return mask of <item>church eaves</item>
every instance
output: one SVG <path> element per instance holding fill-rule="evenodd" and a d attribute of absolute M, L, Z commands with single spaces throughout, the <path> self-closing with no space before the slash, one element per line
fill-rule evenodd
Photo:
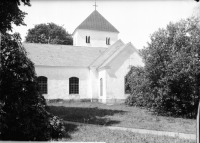
<path fill-rule="evenodd" d="M 94 10 L 80 25 L 76 28 L 74 32 L 78 29 L 82 29 L 93 30 L 101 31 L 114 32 L 119 33 L 119 31 L 110 23 L 96 10 Z"/>

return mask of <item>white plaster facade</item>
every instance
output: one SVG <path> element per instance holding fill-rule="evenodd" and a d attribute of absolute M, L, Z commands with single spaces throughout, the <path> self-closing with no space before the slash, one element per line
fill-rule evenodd
<path fill-rule="evenodd" d="M 114 32 L 99 31 L 91 30 L 82 29 L 78 29 L 74 32 L 73 37 L 73 46 L 79 46 L 96 47 L 107 47 L 111 45 L 117 41 L 118 39 L 118 33 Z M 86 43 L 86 36 L 90 36 L 90 43 Z M 110 45 L 106 44 L 106 38 L 110 38 Z"/>
<path fill-rule="evenodd" d="M 89 78 L 90 80 L 89 70 L 88 68 L 84 68 L 66 67 L 62 67 L 40 66 L 35 66 L 35 68 L 38 78 L 39 76 L 43 76 L 47 77 L 47 94 L 43 94 L 46 99 L 62 99 L 66 100 L 75 99 L 89 99 L 91 98 L 89 93 L 90 89 Z M 79 78 L 79 94 L 69 94 L 69 78 L 71 77 L 75 77 Z"/>
<path fill-rule="evenodd" d="M 38 77 L 40 76 L 44 76 L 48 79 L 47 82 L 47 94 L 44 94 L 45 99 L 49 99 L 78 100 L 83 99 L 96 100 L 103 103 L 109 103 L 122 102 L 126 99 L 128 95 L 124 93 L 125 89 L 125 84 L 124 79 L 126 75 L 130 69 L 130 63 L 134 66 L 141 66 L 141 59 L 134 60 L 139 62 L 131 63 L 129 58 L 132 57 L 131 59 L 137 55 L 132 46 L 130 44 L 120 52 L 114 58 L 110 57 L 111 58 L 106 64 L 103 68 L 95 68 L 90 67 L 86 68 L 80 67 L 48 66 L 40 65 L 41 66 L 36 65 L 35 68 Z M 74 77 L 79 78 L 79 94 L 69 94 L 69 78 Z M 100 79 L 102 79 L 103 83 L 102 96 L 101 91 Z"/>
<path fill-rule="evenodd" d="M 125 44 L 120 40 L 118 40 L 118 34 L 119 32 L 96 11 L 95 11 L 74 31 L 73 35 L 74 45 L 72 46 L 59 45 L 39 44 L 23 44 L 29 54 L 28 55 L 31 60 L 35 63 L 35 67 L 36 73 L 38 77 L 42 76 L 47 78 L 47 94 L 43 94 L 46 99 L 56 99 L 71 100 L 90 99 L 91 101 L 96 100 L 103 103 L 113 103 L 125 100 L 127 96 L 125 93 L 125 85 L 124 80 L 126 75 L 130 69 L 130 65 L 135 66 L 143 66 L 141 59 L 135 47 L 131 43 Z M 78 78 L 78 93 L 74 94 L 70 94 L 69 88 L 70 90 L 69 80 L 72 76 Z M 90 43 L 86 43 L 86 36 L 90 36 Z M 106 42 L 106 38 L 110 38 L 110 46 Z M 91 23 L 96 23 L 92 27 L 90 21 L 94 21 Z M 97 30 L 91 30 L 91 28 L 97 28 Z M 88 29 L 79 29 L 81 28 L 90 28 Z M 101 25 L 106 23 L 106 25 Z M 100 83 L 102 79 L 102 84 Z"/>
<path fill-rule="evenodd" d="M 131 66 L 143 66 L 142 59 L 139 57 L 136 57 L 136 55 L 139 55 L 131 48 L 133 47 L 127 47 L 124 51 L 120 52 L 116 57 L 107 64 L 106 68 L 99 69 L 99 79 L 98 77 L 99 82 L 98 86 L 100 87 L 100 79 L 102 78 L 104 82 L 103 83 L 103 96 L 100 96 L 100 88 L 99 91 L 99 100 L 100 98 L 103 103 L 108 103 L 125 102 L 123 101 L 127 98 L 128 94 L 125 93 L 125 77 L 126 75 L 129 71 Z M 135 57 L 135 62 L 130 62 L 130 59 L 134 59 L 132 58 Z"/>

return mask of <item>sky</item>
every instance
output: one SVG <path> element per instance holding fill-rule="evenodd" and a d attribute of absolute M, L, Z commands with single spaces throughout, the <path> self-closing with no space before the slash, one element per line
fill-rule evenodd
<path fill-rule="evenodd" d="M 119 33 L 119 38 L 125 43 L 131 42 L 137 49 L 141 49 L 146 46 L 151 34 L 160 28 L 165 28 L 169 22 L 176 22 L 182 19 L 185 19 L 189 17 L 193 14 L 194 8 L 199 4 L 193 0 L 120 0 L 98 0 L 96 1 L 97 7 L 97 11 L 109 21 L 114 27 L 118 29 Z M 90 15 L 95 9 L 94 5 L 96 0 L 91 0 L 86 1 L 82 0 L 76 0 L 72 1 L 68 0 L 31 0 L 31 7 L 21 5 L 19 8 L 29 14 L 25 17 L 24 21 L 28 26 L 13 26 L 13 32 L 19 32 L 22 37 L 23 42 L 28 31 L 28 29 L 33 28 L 35 24 L 48 23 L 52 22 L 64 27 L 68 33 L 73 33 L 76 27 Z"/>

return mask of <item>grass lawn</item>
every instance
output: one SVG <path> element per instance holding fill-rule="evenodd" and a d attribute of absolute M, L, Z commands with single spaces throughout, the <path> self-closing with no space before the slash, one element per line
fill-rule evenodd
<path fill-rule="evenodd" d="M 196 120 L 192 119 L 172 118 L 174 117 L 158 116 L 154 115 L 150 112 L 145 109 L 141 109 L 137 107 L 129 107 L 125 105 L 121 104 L 122 105 L 109 105 L 98 103 L 92 102 L 94 103 L 88 102 L 64 102 L 62 103 L 48 103 L 48 104 L 50 108 L 50 112 L 56 115 L 65 120 L 84 123 L 85 123 L 108 126 L 115 126 L 132 128 L 145 129 L 155 130 L 162 131 L 170 131 L 184 133 L 195 134 L 196 132 Z M 105 135 L 104 133 L 99 137 L 105 138 L 102 136 L 106 135 L 106 133 L 108 129 L 101 129 L 103 128 L 97 130 L 102 130 L 101 132 L 105 130 Z M 121 132 L 123 131 L 112 131 L 116 136 Z M 89 128 L 84 126 L 82 130 L 86 130 Z M 152 138 L 147 136 L 148 140 Z M 94 134 L 99 132 L 95 131 L 94 130 Z M 128 136 L 131 133 L 127 133 Z M 87 140 L 87 136 L 86 134 L 86 138 Z M 161 140 L 164 139 L 163 137 Z"/>
<path fill-rule="evenodd" d="M 68 136 L 59 141 L 76 142 L 97 142 L 116 143 L 195 143 L 195 141 L 189 140 L 183 140 L 176 138 L 169 137 L 163 136 L 158 136 L 142 134 L 138 134 L 126 131 L 124 131 L 110 130 L 104 127 L 100 126 L 78 126 L 74 125 L 66 124 L 66 128 L 68 131 Z"/>

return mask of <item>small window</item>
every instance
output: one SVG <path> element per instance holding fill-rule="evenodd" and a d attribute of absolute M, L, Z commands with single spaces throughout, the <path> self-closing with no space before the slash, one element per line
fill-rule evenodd
<path fill-rule="evenodd" d="M 79 78 L 75 77 L 71 77 L 69 80 L 69 94 L 79 94 Z"/>
<path fill-rule="evenodd" d="M 130 86 L 129 86 L 127 77 L 125 75 L 124 80 L 124 90 L 125 94 L 130 94 L 131 90 Z"/>
<path fill-rule="evenodd" d="M 41 94 L 42 93 L 43 94 L 47 94 L 47 77 L 41 76 L 39 77 L 38 78 L 38 82 Z"/>
<path fill-rule="evenodd" d="M 101 77 L 100 82 L 100 96 L 103 96 L 103 79 Z"/>
<path fill-rule="evenodd" d="M 106 37 L 106 45 L 110 45 L 110 38 Z"/>
<path fill-rule="evenodd" d="M 90 43 L 90 36 L 86 36 L 86 43 Z"/>

